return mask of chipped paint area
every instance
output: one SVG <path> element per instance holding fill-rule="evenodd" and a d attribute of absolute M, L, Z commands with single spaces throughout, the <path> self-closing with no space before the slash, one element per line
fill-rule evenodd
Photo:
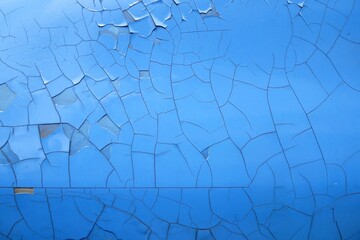
<path fill-rule="evenodd" d="M 0 3 L 0 239 L 309 239 L 360 239 L 360 80 L 360 2 L 349 0 L 340 1 L 312 0 L 117 0 L 15 1 L 5 0 Z"/>

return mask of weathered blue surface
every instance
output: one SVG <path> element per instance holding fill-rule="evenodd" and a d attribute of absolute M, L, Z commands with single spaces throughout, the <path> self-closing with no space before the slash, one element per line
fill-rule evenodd
<path fill-rule="evenodd" d="M 349 0 L 277 0 L 115 0 L 17 1 L 3 0 L 0 6 L 0 239 L 261 239 L 360 239 L 360 2 Z M 34 194 L 14 194 L 14 187 L 35 187 Z"/>

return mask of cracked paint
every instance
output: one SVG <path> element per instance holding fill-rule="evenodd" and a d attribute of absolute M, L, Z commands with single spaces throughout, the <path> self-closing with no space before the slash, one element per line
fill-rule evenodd
<path fill-rule="evenodd" d="M 0 239 L 350 239 L 360 239 L 360 81 L 360 1 L 299 0 L 117 0 L 15 1 L 4 0 L 0 5 Z"/>

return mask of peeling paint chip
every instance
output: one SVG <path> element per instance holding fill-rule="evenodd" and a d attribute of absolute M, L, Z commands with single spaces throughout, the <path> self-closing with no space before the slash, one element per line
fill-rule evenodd
<path fill-rule="evenodd" d="M 34 194 L 34 188 L 14 188 L 14 193 L 17 194 Z"/>

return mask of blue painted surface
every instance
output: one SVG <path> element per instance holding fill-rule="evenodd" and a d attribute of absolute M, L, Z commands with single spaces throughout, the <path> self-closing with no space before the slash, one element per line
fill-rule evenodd
<path fill-rule="evenodd" d="M 0 6 L 0 239 L 267 239 L 360 239 L 360 1 L 310 0 L 225 0 L 115 0 L 17 1 L 3 0 Z M 34 194 L 14 194 L 14 187 L 34 187 Z"/>

